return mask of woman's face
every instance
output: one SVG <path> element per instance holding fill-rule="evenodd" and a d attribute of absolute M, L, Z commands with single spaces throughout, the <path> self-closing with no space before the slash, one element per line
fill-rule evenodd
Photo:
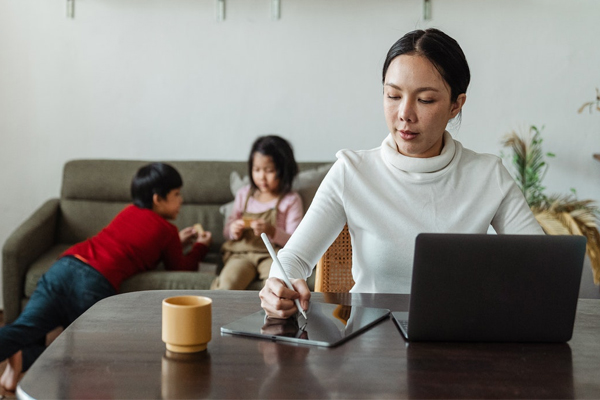
<path fill-rule="evenodd" d="M 466 94 L 460 94 L 455 102 L 450 101 L 450 88 L 432 63 L 425 57 L 418 55 L 401 55 L 392 60 L 386 73 L 384 85 L 384 111 L 387 125 L 393 137 L 399 152 L 405 156 L 423 158 L 433 157 L 439 155 L 443 146 L 443 134 L 446 128 L 448 121 L 458 114 L 466 99 Z"/>

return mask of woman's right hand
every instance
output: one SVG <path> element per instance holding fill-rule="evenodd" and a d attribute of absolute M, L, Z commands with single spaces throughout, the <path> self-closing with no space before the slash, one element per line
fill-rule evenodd
<path fill-rule="evenodd" d="M 301 305 L 304 310 L 308 309 L 311 293 L 305 280 L 301 279 L 291 279 L 290 281 L 295 290 L 288 289 L 283 281 L 278 278 L 273 277 L 268 279 L 259 294 L 261 301 L 261 306 L 265 311 L 267 316 L 273 318 L 289 318 L 299 311 L 296 306 L 294 300 L 299 299 Z"/>
<path fill-rule="evenodd" d="M 230 235 L 233 240 L 239 240 L 241 236 L 244 229 L 244 223 L 243 219 L 237 219 L 239 220 L 234 220 L 230 225 L 229 229 L 230 231 Z"/>

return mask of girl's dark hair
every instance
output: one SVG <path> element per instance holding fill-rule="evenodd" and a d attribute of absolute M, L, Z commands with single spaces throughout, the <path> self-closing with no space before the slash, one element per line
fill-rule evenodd
<path fill-rule="evenodd" d="M 256 139 L 252 146 L 248 162 L 248 171 L 252 190 L 256 190 L 257 186 L 252 178 L 253 159 L 256 152 L 260 153 L 266 156 L 270 156 L 274 162 L 280 184 L 279 190 L 281 195 L 289 193 L 292 189 L 293 181 L 298 172 L 298 167 L 294 155 L 292 147 L 288 141 L 276 135 L 267 135 Z"/>
<path fill-rule="evenodd" d="M 459 44 L 451 37 L 439 30 L 431 28 L 426 30 L 416 30 L 408 33 L 398 40 L 390 49 L 386 57 L 383 68 L 382 83 L 385 83 L 385 79 L 388 68 L 393 59 L 401 55 L 407 54 L 410 55 L 414 54 L 424 56 L 432 63 L 449 86 L 451 90 L 451 101 L 454 102 L 460 94 L 466 93 L 470 80 L 470 70 L 465 56 Z"/>
<path fill-rule="evenodd" d="M 141 208 L 152 209 L 153 203 L 153 195 L 156 194 L 162 198 L 166 198 L 169 192 L 174 189 L 182 187 L 183 183 L 180 175 L 176 169 L 167 164 L 158 162 L 149 164 L 140 168 L 134 177 L 131 184 L 131 194 L 134 204 Z"/>

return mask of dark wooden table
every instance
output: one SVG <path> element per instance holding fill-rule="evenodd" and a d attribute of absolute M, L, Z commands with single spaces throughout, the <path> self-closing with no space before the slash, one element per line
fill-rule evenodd
<path fill-rule="evenodd" d="M 580 299 L 573 339 L 567 344 L 406 343 L 391 319 L 387 319 L 338 347 L 330 348 L 285 344 L 237 336 L 221 335 L 220 326 L 260 309 L 257 292 L 239 291 L 149 291 L 123 294 L 103 300 L 90 309 L 61 334 L 28 371 L 18 387 L 17 395 L 21 398 L 51 399 L 114 398 L 362 398 L 600 398 L 600 300 Z M 213 337 L 206 352 L 196 356 L 167 357 L 161 338 L 161 302 L 163 298 L 186 293 L 206 295 L 213 299 Z M 360 295 L 315 293 L 312 300 L 317 301 L 369 306 L 405 311 L 408 307 L 408 295 Z"/>

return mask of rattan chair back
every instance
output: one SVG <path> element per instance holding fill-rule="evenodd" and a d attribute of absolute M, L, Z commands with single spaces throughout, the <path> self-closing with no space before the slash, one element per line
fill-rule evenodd
<path fill-rule="evenodd" d="M 315 292 L 333 292 L 342 293 L 349 292 L 355 283 L 352 276 L 352 249 L 350 236 L 347 224 L 332 244 L 317 263 L 315 281 Z"/>

